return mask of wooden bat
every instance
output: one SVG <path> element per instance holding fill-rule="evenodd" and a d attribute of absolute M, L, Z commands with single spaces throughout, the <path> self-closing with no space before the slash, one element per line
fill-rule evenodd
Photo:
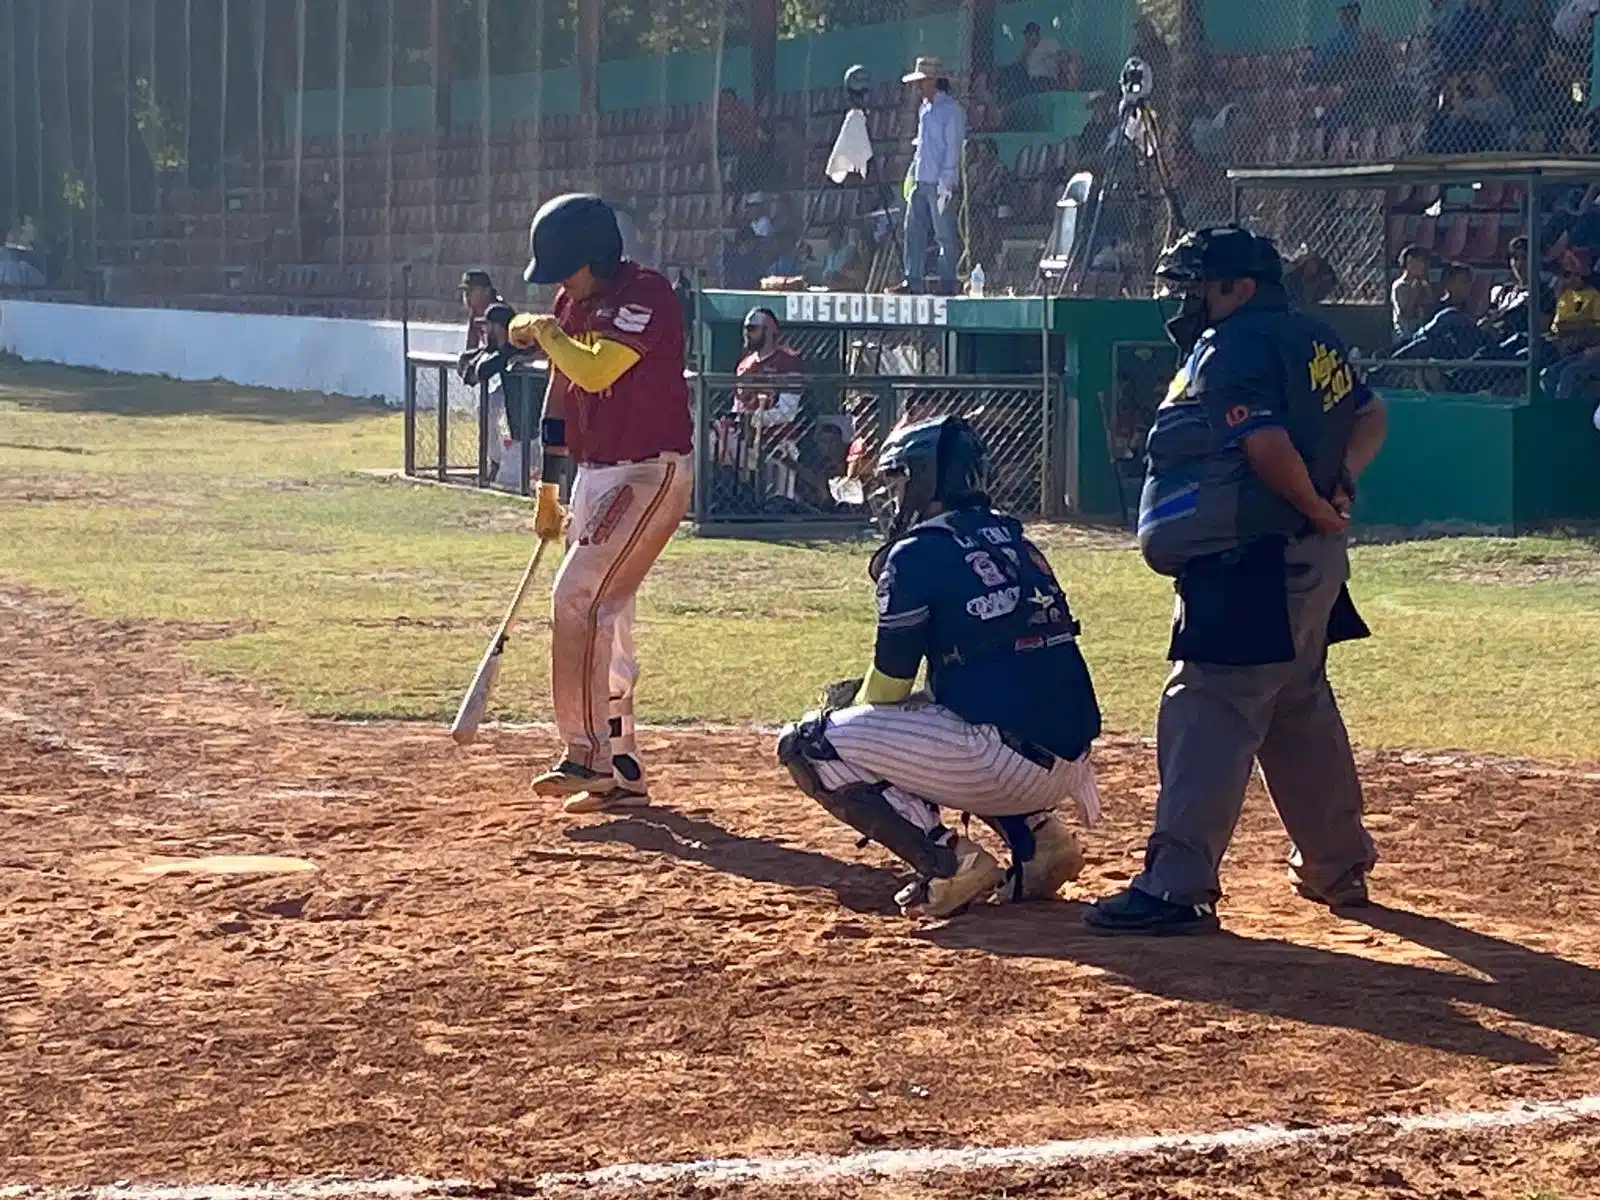
<path fill-rule="evenodd" d="M 500 668 L 503 654 L 511 628 L 549 542 L 541 538 L 518 585 L 503 619 L 494 636 L 461 703 L 450 732 L 455 742 L 460 745 L 472 744 L 486 711 Z"/>

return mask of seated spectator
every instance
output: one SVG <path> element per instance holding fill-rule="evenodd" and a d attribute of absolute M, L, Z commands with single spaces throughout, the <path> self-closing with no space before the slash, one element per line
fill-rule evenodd
<path fill-rule="evenodd" d="M 1231 160 L 1238 131 L 1243 123 L 1243 110 L 1240 102 L 1227 100 L 1220 84 L 1210 81 L 1204 88 L 1200 115 L 1195 116 L 1189 127 L 1189 139 L 1195 153 L 1203 160 L 1214 162 L 1227 162 Z"/>
<path fill-rule="evenodd" d="M 1003 107 L 990 85 L 988 76 L 982 72 L 973 75 L 968 102 L 969 132 L 994 132 L 1004 127 Z"/>
<path fill-rule="evenodd" d="M 1338 286 L 1337 274 L 1326 259 L 1303 245 L 1285 260 L 1284 288 L 1292 302 L 1302 307 L 1318 304 L 1335 293 Z"/>
<path fill-rule="evenodd" d="M 1431 253 L 1426 249 L 1416 245 L 1407 245 L 1401 252 L 1399 258 L 1401 274 L 1392 284 L 1391 297 L 1393 332 L 1393 345 L 1402 345 L 1415 337 L 1432 316 L 1434 311 L 1433 288 L 1428 276 L 1431 265 Z"/>
<path fill-rule="evenodd" d="M 1511 282 L 1500 285 L 1491 293 L 1491 308 L 1480 321 L 1480 327 L 1491 342 L 1500 349 L 1511 351 L 1503 357 L 1518 357 L 1526 355 L 1528 346 L 1529 262 L 1529 238 L 1518 235 L 1509 244 L 1509 266 L 1512 276 Z M 1552 315 L 1548 290 L 1541 285 L 1540 313 L 1547 325 Z"/>
<path fill-rule="evenodd" d="M 1484 338 L 1470 312 L 1473 272 L 1465 263 L 1452 262 L 1445 265 L 1441 278 L 1442 292 L 1437 313 L 1412 338 L 1394 350 L 1391 357 L 1395 359 L 1432 359 L 1455 360 L 1471 358 L 1482 346 Z"/>
<path fill-rule="evenodd" d="M 1002 103 L 1009 104 L 1036 91 L 1048 90 L 1056 86 L 1059 46 L 1055 39 L 1043 39 L 1041 27 L 1036 22 L 1029 22 L 1024 28 L 1022 46 L 1015 62 L 1001 69 L 998 77 L 999 97 Z"/>
<path fill-rule="evenodd" d="M 37 228 L 31 215 L 25 215 L 20 222 L 14 223 L 8 231 L 5 241 L 6 247 L 24 251 L 31 251 L 36 248 L 37 238 Z"/>
<path fill-rule="evenodd" d="M 1600 292 L 1593 279 L 1593 258 L 1585 249 L 1570 250 L 1564 258 L 1558 285 L 1554 316 L 1545 348 L 1554 360 L 1541 371 L 1540 384 L 1547 395 L 1566 398 L 1582 394 L 1600 377 Z"/>
<path fill-rule="evenodd" d="M 1350 2 L 1341 5 L 1338 11 L 1338 27 L 1334 34 L 1318 48 L 1305 73 L 1307 83 L 1324 84 L 1337 82 L 1356 73 L 1357 59 L 1363 50 L 1364 38 L 1360 28 L 1361 8 L 1360 3 Z"/>
<path fill-rule="evenodd" d="M 833 480 L 843 480 L 848 470 L 848 456 L 853 437 L 853 421 L 846 415 L 819 416 L 808 436 L 801 439 L 794 465 L 796 502 L 805 508 L 828 511 L 837 507 L 833 492 Z"/>
<path fill-rule="evenodd" d="M 1600 0 L 1565 0 L 1552 19 L 1551 30 L 1556 38 L 1569 46 L 1580 49 L 1588 46 L 1596 14 L 1600 14 Z"/>
<path fill-rule="evenodd" d="M 1513 130 L 1517 116 L 1516 106 L 1501 90 L 1494 72 L 1487 67 L 1482 67 L 1471 76 L 1461 110 L 1465 120 L 1484 126 L 1490 137 L 1484 149 L 1504 150 L 1512 146 Z"/>
<path fill-rule="evenodd" d="M 853 232 L 840 222 L 830 227 L 827 235 L 823 257 L 807 280 L 830 290 L 859 290 L 865 283 L 864 272 L 859 268 L 860 246 Z"/>
<path fill-rule="evenodd" d="M 1494 127 L 1468 115 L 1468 87 L 1460 76 L 1448 77 L 1441 90 L 1437 109 L 1423 133 L 1423 152 L 1431 154 L 1470 154 L 1486 151 L 1495 144 L 1496 134 Z"/>
<path fill-rule="evenodd" d="M 763 261 L 756 235 L 749 226 L 743 226 L 736 232 L 732 241 L 724 245 L 722 257 L 722 275 L 724 287 L 739 290 L 753 290 L 759 287 L 762 275 Z"/>

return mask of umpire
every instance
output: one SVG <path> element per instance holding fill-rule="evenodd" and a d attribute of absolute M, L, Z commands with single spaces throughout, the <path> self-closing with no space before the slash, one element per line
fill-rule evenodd
<path fill-rule="evenodd" d="M 1269 793 L 1293 842 L 1289 878 L 1303 896 L 1332 907 L 1364 905 L 1375 850 L 1362 822 L 1363 800 L 1347 734 L 1324 668 L 1328 644 L 1369 635 L 1349 597 L 1346 529 L 1356 479 L 1377 454 L 1386 432 L 1385 409 L 1354 371 L 1337 336 L 1319 320 L 1292 309 L 1283 287 L 1283 264 L 1272 242 L 1233 225 L 1187 233 L 1159 260 L 1157 285 L 1182 302 L 1167 331 L 1186 359 L 1158 412 L 1147 442 L 1148 472 L 1140 504 L 1139 541 L 1148 566 L 1175 579 L 1177 599 L 1169 656 L 1175 665 L 1162 694 L 1158 720 L 1159 800 L 1143 870 L 1124 891 L 1096 902 L 1084 916 L 1094 931 L 1111 934 L 1187 934 L 1218 930 L 1219 867 L 1239 817 L 1253 761 L 1259 762 Z"/>

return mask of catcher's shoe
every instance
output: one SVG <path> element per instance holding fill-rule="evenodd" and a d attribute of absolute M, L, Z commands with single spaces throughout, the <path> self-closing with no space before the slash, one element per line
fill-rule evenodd
<path fill-rule="evenodd" d="M 900 890 L 894 897 L 904 916 L 944 917 L 957 913 L 975 900 L 986 897 L 1003 880 L 1005 873 L 996 860 L 983 848 L 965 837 L 958 836 L 953 847 L 957 860 L 956 873 L 949 877 L 919 878 Z"/>
<path fill-rule="evenodd" d="M 649 802 L 648 787 L 641 764 L 631 755 L 622 754 L 614 756 L 611 786 L 605 788 L 595 787 L 570 797 L 563 805 L 564 811 L 575 813 L 605 812 L 647 806 Z"/>
<path fill-rule="evenodd" d="M 1184 904 L 1167 901 L 1130 886 L 1121 892 L 1097 901 L 1085 913 L 1083 919 L 1094 933 L 1106 935 L 1177 936 L 1216 933 L 1221 927 L 1213 904 Z"/>
<path fill-rule="evenodd" d="M 1025 862 L 1014 861 L 995 897 L 1000 903 L 1014 903 L 1053 898 L 1064 884 L 1078 878 L 1085 863 L 1083 851 L 1074 834 L 1054 812 L 1043 812 L 1027 818 L 1034 843 L 1032 856 Z"/>
<path fill-rule="evenodd" d="M 597 771 L 570 760 L 563 760 L 550 770 L 536 776 L 532 782 L 532 789 L 536 795 L 547 798 L 557 798 L 570 797 L 597 787 L 609 787 L 612 781 L 612 773 Z"/>

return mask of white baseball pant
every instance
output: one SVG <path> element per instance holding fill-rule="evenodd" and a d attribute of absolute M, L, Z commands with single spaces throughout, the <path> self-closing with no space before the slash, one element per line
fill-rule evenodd
<path fill-rule="evenodd" d="M 579 466 L 572 489 L 565 558 L 555 577 L 552 599 L 552 699 L 556 722 L 570 760 L 595 770 L 609 770 L 613 754 L 635 754 L 633 699 L 639 672 L 633 638 L 636 591 L 687 512 L 692 492 L 692 471 L 689 456 L 671 454 L 644 461 L 610 466 Z"/>
<path fill-rule="evenodd" d="M 888 783 L 884 796 L 897 813 L 927 833 L 940 826 L 939 808 L 946 807 L 981 817 L 1021 815 L 1058 808 L 1069 799 L 1076 801 L 1083 822 L 1091 827 L 1099 819 L 1100 799 L 1088 750 L 1076 761 L 1058 757 L 1048 770 L 1006 745 L 995 725 L 974 725 L 936 703 L 915 699 L 900 704 L 860 706 L 835 711 L 829 716 L 825 735 L 839 759 L 812 761 L 822 785 L 833 790 L 850 783 Z"/>

